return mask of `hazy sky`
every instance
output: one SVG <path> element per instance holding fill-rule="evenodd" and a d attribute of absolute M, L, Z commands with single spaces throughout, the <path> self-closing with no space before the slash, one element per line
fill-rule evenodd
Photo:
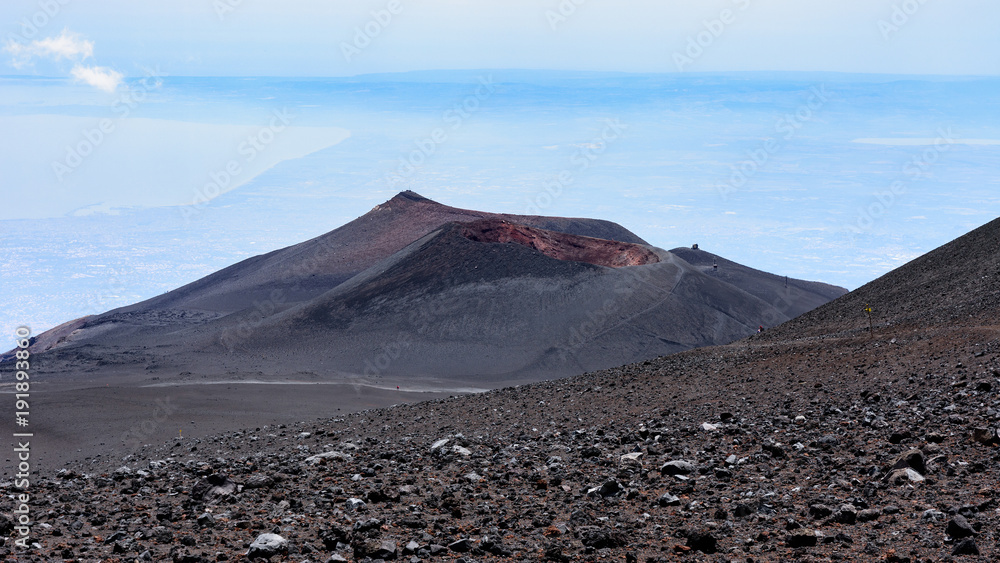
<path fill-rule="evenodd" d="M 99 0 L 4 0 L 0 5 L 4 50 L 0 73 L 69 76 L 104 88 L 114 84 L 116 74 L 140 76 L 150 67 L 172 76 L 201 75 L 335 76 L 428 69 L 509 68 L 634 71 L 638 72 L 780 70 L 928 74 L 1000 74 L 999 2 L 992 0 L 623 0 Z M 51 43 L 62 36 L 62 46 Z"/>

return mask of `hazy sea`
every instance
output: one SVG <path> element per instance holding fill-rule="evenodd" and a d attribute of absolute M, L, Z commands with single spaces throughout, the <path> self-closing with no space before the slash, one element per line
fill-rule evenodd
<path fill-rule="evenodd" d="M 653 244 L 666 249 L 694 244 L 733 260 L 774 273 L 856 287 L 1000 215 L 1000 79 L 785 73 L 647 75 L 486 70 L 373 75 L 350 78 L 196 78 L 163 76 L 151 71 L 109 95 L 65 80 L 35 77 L 0 78 L 0 188 L 5 204 L 0 211 L 0 335 L 27 323 L 36 333 L 81 315 L 101 312 L 163 293 L 242 259 L 314 237 L 342 225 L 406 188 L 448 205 L 494 211 L 603 218 L 620 223 Z"/>

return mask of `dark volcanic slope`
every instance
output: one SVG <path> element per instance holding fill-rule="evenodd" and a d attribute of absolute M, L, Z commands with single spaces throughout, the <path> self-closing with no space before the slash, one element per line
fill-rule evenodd
<path fill-rule="evenodd" d="M 869 330 L 869 321 L 864 309 L 871 305 L 873 321 L 879 326 L 894 325 L 924 325 L 965 321 L 971 315 L 994 316 L 1000 307 L 1000 220 L 997 219 L 907 264 L 837 300 L 783 326 L 769 338 L 788 339 L 837 333 L 841 331 L 860 332 Z"/>
<path fill-rule="evenodd" d="M 274 365 L 304 369 L 318 365 L 333 366 L 341 373 L 387 378 L 433 378 L 485 385 L 568 375 L 718 342 L 728 342 L 754 331 L 761 319 L 783 316 L 769 305 L 731 285 L 705 275 L 671 254 L 646 247 L 622 248 L 621 244 L 519 227 L 516 232 L 533 237 L 524 243 L 488 242 L 484 223 L 456 224 L 443 227 L 318 298 L 255 323 L 247 316 L 245 336 L 227 331 L 232 318 L 210 323 L 197 334 L 205 351 L 216 350 L 230 366 L 239 359 L 228 351 L 267 351 Z M 612 247 L 614 258 L 631 254 L 651 263 L 615 268 L 552 257 L 533 246 L 572 248 L 595 256 Z M 269 369 L 261 363 L 243 369 Z"/>
<path fill-rule="evenodd" d="M 17 561 L 48 561 L 52 558 L 128 560 L 147 550 L 154 561 L 241 560 L 260 533 L 275 532 L 287 543 L 271 561 L 418 560 L 423 561 L 859 562 L 998 561 L 1000 537 L 1000 335 L 992 282 L 948 300 L 947 308 L 923 310 L 906 304 L 933 303 L 950 289 L 979 282 L 926 268 L 922 282 L 895 294 L 885 279 L 876 282 L 888 310 L 906 310 L 906 324 L 879 325 L 872 336 L 853 333 L 854 319 L 817 315 L 824 327 L 812 329 L 799 320 L 790 340 L 779 339 L 784 327 L 725 346 L 700 349 L 583 376 L 285 426 L 249 429 L 198 440 L 175 440 L 151 446 L 95 475 L 95 464 L 33 481 L 38 522 L 33 537 L 42 546 L 36 555 L 17 553 Z M 967 271 L 987 275 L 1000 253 L 994 244 L 968 254 Z M 936 252 L 886 277 L 891 280 L 915 265 L 954 264 Z M 989 228 L 949 249 L 958 253 L 969 241 L 992 240 Z M 819 338 L 798 338 L 804 331 Z"/>
<path fill-rule="evenodd" d="M 738 287 L 770 304 L 776 309 L 784 312 L 787 317 L 793 318 L 844 295 L 847 291 L 843 288 L 820 282 L 800 280 L 772 274 L 744 266 L 703 250 L 688 248 L 675 248 L 672 252 L 705 273 Z M 777 323 L 764 323 L 767 327 Z"/>

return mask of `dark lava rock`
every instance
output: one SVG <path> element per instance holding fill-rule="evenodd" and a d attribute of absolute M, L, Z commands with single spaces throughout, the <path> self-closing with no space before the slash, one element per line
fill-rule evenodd
<path fill-rule="evenodd" d="M 604 528 L 593 526 L 589 526 L 578 529 L 580 539 L 584 546 L 591 547 L 595 549 L 612 548 L 619 547 L 627 545 L 627 540 L 624 534 L 617 530 L 609 530 Z"/>
<path fill-rule="evenodd" d="M 850 504 L 846 504 L 841 506 L 838 510 L 834 512 L 831 518 L 832 522 L 843 524 L 852 525 L 856 523 L 858 518 L 857 508 Z"/>
<path fill-rule="evenodd" d="M 339 543 L 348 544 L 348 532 L 344 528 L 334 525 L 319 532 L 319 537 L 327 550 L 334 550 Z"/>
<path fill-rule="evenodd" d="M 214 503 L 217 499 L 233 494 L 237 489 L 237 484 L 227 476 L 218 474 L 214 474 L 209 476 L 204 480 L 197 483 L 192 489 L 191 494 L 192 498 L 208 503 Z"/>
<path fill-rule="evenodd" d="M 807 529 L 796 529 L 792 534 L 787 537 L 786 542 L 788 546 L 794 548 L 816 546 L 818 542 L 818 539 L 813 530 Z"/>
<path fill-rule="evenodd" d="M 680 498 L 676 496 L 667 493 L 662 494 L 658 500 L 658 504 L 663 507 L 674 506 L 680 506 L 681 502 Z"/>
<path fill-rule="evenodd" d="M 980 552 L 973 538 L 965 538 L 958 542 L 952 551 L 952 555 L 980 555 Z"/>
<path fill-rule="evenodd" d="M 695 551 L 699 551 L 708 554 L 716 553 L 718 548 L 717 543 L 717 539 L 710 530 L 698 528 L 689 528 L 681 531 L 680 535 L 687 539 L 687 547 Z"/>
<path fill-rule="evenodd" d="M 955 539 L 960 539 L 970 537 L 976 535 L 976 532 L 965 517 L 961 515 L 955 515 L 949 522 L 947 526 L 946 533 L 951 537 Z"/>
<path fill-rule="evenodd" d="M 468 539 L 464 538 L 451 543 L 447 546 L 449 550 L 460 553 L 464 553 L 470 551 L 472 548 L 472 542 Z"/>
<path fill-rule="evenodd" d="M 603 497 L 608 497 L 616 495 L 624 490 L 623 489 L 620 483 L 616 479 L 612 479 L 607 481 L 598 489 L 597 494 Z"/>
<path fill-rule="evenodd" d="M 395 560 L 397 556 L 397 547 L 395 543 L 391 541 L 383 541 L 378 545 L 380 546 L 368 555 L 374 559 L 380 559 L 388 561 L 391 560 Z"/>
<path fill-rule="evenodd" d="M 150 531 L 150 535 L 157 543 L 164 544 L 170 544 L 173 540 L 173 534 L 170 529 L 162 526 L 157 526 Z"/>
<path fill-rule="evenodd" d="M 274 486 L 275 482 L 273 478 L 267 475 L 261 474 L 255 474 L 248 478 L 244 484 L 244 489 L 255 489 L 270 488 Z"/>
<path fill-rule="evenodd" d="M 1000 445 L 1000 438 L 995 430 L 987 428 L 975 428 L 973 431 L 973 438 L 976 442 L 987 445 L 994 445 L 992 446 Z"/>
<path fill-rule="evenodd" d="M 860 510 L 857 515 L 857 521 L 862 523 L 877 520 L 881 515 L 881 510 L 874 508 Z"/>
<path fill-rule="evenodd" d="M 833 513 L 833 509 L 827 505 L 821 504 L 814 504 L 809 507 L 809 512 L 810 516 L 814 519 L 818 519 L 825 518 L 829 516 Z"/>
<path fill-rule="evenodd" d="M 892 466 L 892 470 L 911 468 L 921 475 L 927 475 L 927 470 L 923 453 L 920 450 L 912 449 L 900 455 Z"/>
<path fill-rule="evenodd" d="M 840 440 L 837 436 L 828 434 L 820 438 L 817 442 L 817 446 L 825 450 L 833 449 L 840 444 Z"/>
<path fill-rule="evenodd" d="M 933 432 L 926 435 L 925 438 L 928 443 L 932 443 L 939 444 L 944 442 L 945 437 L 942 433 Z"/>
<path fill-rule="evenodd" d="M 544 555 L 544 561 L 554 561 L 562 563 L 570 561 L 569 557 L 563 554 L 563 547 L 558 544 L 550 544 L 545 548 Z"/>
<path fill-rule="evenodd" d="M 918 472 L 911 468 L 899 468 L 891 471 L 884 479 L 885 482 L 895 486 L 902 485 L 912 482 L 920 482 L 924 480 L 924 477 Z"/>
<path fill-rule="evenodd" d="M 215 523 L 215 519 L 212 513 L 206 512 L 197 518 L 197 522 L 200 527 L 212 527 Z"/>
<path fill-rule="evenodd" d="M 912 438 L 912 435 L 910 431 L 898 431 L 892 433 L 889 438 L 889 442 L 892 444 L 899 444 L 904 441 Z"/>
<path fill-rule="evenodd" d="M 660 471 L 662 475 L 688 475 L 696 471 L 696 466 L 690 462 L 683 460 L 673 460 L 667 462 L 661 466 Z"/>
<path fill-rule="evenodd" d="M 189 551 L 178 546 L 174 546 L 170 551 L 169 556 L 172 563 L 207 563 L 207 561 L 199 555 L 190 553 Z"/>
<path fill-rule="evenodd" d="M 762 446 L 763 450 L 769 453 L 772 457 L 776 459 L 780 459 L 785 458 L 787 454 L 784 448 L 780 444 L 772 443 L 767 443 Z"/>

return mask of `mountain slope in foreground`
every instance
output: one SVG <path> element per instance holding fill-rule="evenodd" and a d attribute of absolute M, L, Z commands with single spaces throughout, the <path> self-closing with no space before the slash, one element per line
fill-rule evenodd
<path fill-rule="evenodd" d="M 438 386 L 491 386 L 565 376 L 651 358 L 699 346 L 726 343 L 789 319 L 846 292 L 841 288 L 819 283 L 785 279 L 723 260 L 719 269 L 705 270 L 674 253 L 654 248 L 617 224 L 596 220 L 491 214 L 447 207 L 405 191 L 359 219 L 311 241 L 249 259 L 156 298 L 66 325 L 39 337 L 35 352 L 44 352 L 50 373 L 115 373 L 180 382 L 203 379 L 230 380 L 252 377 L 271 379 L 351 380 L 386 386 L 430 382 Z"/>
<path fill-rule="evenodd" d="M 996 433 L 1000 403 L 1000 279 L 991 268 L 1000 257 L 999 245 L 978 246 L 1000 235 L 1000 219 L 814 312 L 814 326 L 806 318 L 729 345 L 700 349 L 571 378 L 300 423 L 221 434 L 200 440 L 178 440 L 140 450 L 114 472 L 87 476 L 82 465 L 37 483 L 49 528 L 35 527 L 40 554 L 126 560 L 148 550 L 153 560 L 200 561 L 244 558 L 252 542 L 266 532 L 281 536 L 270 560 L 573 561 L 995 561 L 1000 555 L 1000 440 Z M 859 329 L 857 303 L 877 297 L 884 315 L 871 334 Z M 942 308 L 924 307 L 954 289 L 961 290 Z M 893 280 L 911 284 L 909 291 L 894 291 Z M 43 561 L 43 556 L 18 556 L 18 561 Z"/>

